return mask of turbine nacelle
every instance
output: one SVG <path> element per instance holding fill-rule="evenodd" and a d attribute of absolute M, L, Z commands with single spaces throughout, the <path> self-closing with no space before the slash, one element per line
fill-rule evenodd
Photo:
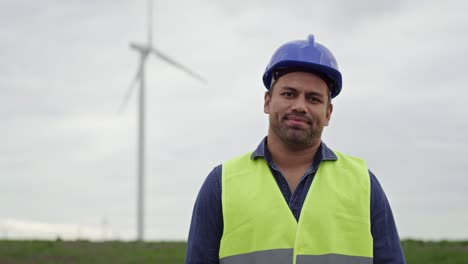
<path fill-rule="evenodd" d="M 150 46 L 142 44 L 134 43 L 130 43 L 130 47 L 135 50 L 141 53 L 146 55 L 150 53 L 152 49 Z"/>

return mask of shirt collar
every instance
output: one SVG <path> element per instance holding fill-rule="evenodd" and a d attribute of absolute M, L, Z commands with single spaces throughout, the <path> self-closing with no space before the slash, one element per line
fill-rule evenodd
<path fill-rule="evenodd" d="M 268 163 L 272 163 L 271 155 L 269 151 L 266 146 L 267 146 L 267 137 L 264 137 L 264 138 L 257 147 L 252 153 L 250 157 L 251 159 L 255 159 L 258 157 L 263 157 Z M 319 154 L 316 158 L 316 160 L 319 159 L 319 161 L 330 160 L 337 160 L 338 158 L 334 152 L 322 141 L 319 148 L 317 152 Z"/>

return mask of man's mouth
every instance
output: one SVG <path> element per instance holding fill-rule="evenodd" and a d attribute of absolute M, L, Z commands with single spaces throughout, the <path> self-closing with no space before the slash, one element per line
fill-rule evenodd
<path fill-rule="evenodd" d="M 311 123 L 309 119 L 304 117 L 299 116 L 291 114 L 287 115 L 286 115 L 284 119 L 285 119 L 287 124 L 294 126 L 302 126 L 306 124 L 310 124 Z"/>

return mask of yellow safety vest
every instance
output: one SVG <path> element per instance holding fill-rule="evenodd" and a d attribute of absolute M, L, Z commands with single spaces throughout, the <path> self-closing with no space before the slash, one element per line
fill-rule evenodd
<path fill-rule="evenodd" d="M 370 223 L 370 180 L 366 162 L 360 159 L 335 152 L 339 160 L 321 162 L 303 205 L 300 217 L 297 222 L 290 210 L 264 158 L 250 159 L 251 153 L 230 160 L 222 164 L 222 205 L 224 224 L 224 229 L 220 245 L 219 256 L 221 264 L 362 264 L 371 264 L 373 260 L 373 242 Z"/>

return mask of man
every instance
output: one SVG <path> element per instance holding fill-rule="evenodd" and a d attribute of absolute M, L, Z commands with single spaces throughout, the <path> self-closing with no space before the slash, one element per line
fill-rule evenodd
<path fill-rule="evenodd" d="M 329 149 L 321 140 L 323 128 L 328 125 L 333 111 L 331 100 L 340 93 L 343 84 L 334 55 L 310 35 L 307 40 L 288 42 L 276 51 L 266 69 L 263 79 L 267 91 L 264 98 L 264 112 L 269 115 L 268 135 L 253 152 L 227 161 L 213 170 L 203 184 L 194 207 L 187 248 L 186 264 L 302 264 L 311 263 L 344 264 L 349 263 L 376 264 L 405 263 L 403 254 L 390 206 L 382 189 L 374 175 L 368 169 L 365 161 Z"/>

